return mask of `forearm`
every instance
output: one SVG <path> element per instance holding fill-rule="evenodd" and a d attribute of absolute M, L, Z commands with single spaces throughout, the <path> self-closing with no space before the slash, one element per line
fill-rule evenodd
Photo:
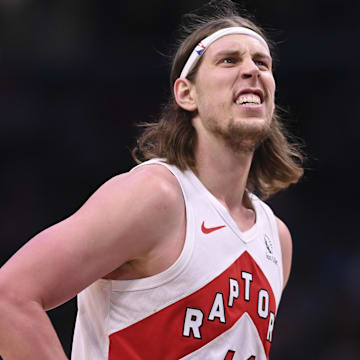
<path fill-rule="evenodd" d="M 62 348 L 61 344 L 51 323 L 46 313 L 39 304 L 35 302 L 31 302 L 20 304 L 15 304 L 12 302 L 0 300 L 0 354 L 4 360 L 66 360 L 67 358 Z"/>

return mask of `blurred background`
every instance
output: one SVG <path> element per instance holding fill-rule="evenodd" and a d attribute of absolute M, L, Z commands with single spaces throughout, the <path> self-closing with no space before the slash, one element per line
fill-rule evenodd
<path fill-rule="evenodd" d="M 1 165 L 0 190 L 0 265 L 36 233 L 73 213 L 107 179 L 134 166 L 130 153 L 138 132 L 134 123 L 155 119 L 168 94 L 169 60 L 164 56 L 176 40 L 176 30 L 183 14 L 201 6 L 206 1 L 124 1 L 64 0 L 60 1 L 0 0 L 0 143 Z M 357 224 L 359 213 L 356 201 L 359 187 L 356 173 L 360 127 L 359 68 L 360 2 L 353 0 L 336 1 L 306 0 L 295 2 L 282 0 L 237 2 L 252 13 L 278 44 L 279 61 L 276 72 L 278 102 L 289 111 L 287 123 L 294 134 L 304 140 L 309 157 L 306 174 L 301 183 L 278 195 L 269 201 L 276 214 L 286 222 L 293 235 L 294 253 L 292 274 L 279 310 L 271 354 L 272 360 L 335 359 L 358 359 L 360 352 L 360 245 Z M 49 313 L 67 354 L 70 353 L 76 305 L 73 300 Z"/>

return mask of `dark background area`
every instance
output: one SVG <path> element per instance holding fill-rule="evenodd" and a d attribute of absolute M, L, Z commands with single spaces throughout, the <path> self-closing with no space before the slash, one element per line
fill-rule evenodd
<path fill-rule="evenodd" d="M 201 6 L 206 1 L 118 1 L 68 0 L 56 1 L 0 0 L 0 148 L 1 164 L 0 193 L 1 265 L 33 235 L 73 213 L 107 179 L 133 167 L 130 151 L 138 132 L 133 123 L 155 119 L 168 93 L 169 62 L 161 53 L 166 53 L 176 40 L 175 33 L 182 14 Z M 289 110 L 289 125 L 295 134 L 304 140 L 309 159 L 305 176 L 301 183 L 278 195 L 269 201 L 277 215 L 285 221 L 292 232 L 294 247 L 292 275 L 283 297 L 277 319 L 271 355 L 273 360 L 334 359 L 358 359 L 360 352 L 360 249 L 357 223 L 359 212 L 357 208 L 358 179 L 357 175 L 359 134 L 359 68 L 360 2 L 349 0 L 338 2 L 304 0 L 300 2 L 251 0 L 241 2 L 278 43 L 279 62 L 276 72 L 278 103 Z M 75 312 L 75 300 L 49 312 L 66 352 L 70 353 Z"/>

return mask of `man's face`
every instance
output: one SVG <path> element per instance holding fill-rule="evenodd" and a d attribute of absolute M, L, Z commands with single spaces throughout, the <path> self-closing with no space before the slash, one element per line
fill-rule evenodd
<path fill-rule="evenodd" d="M 250 36 L 234 34 L 222 37 L 209 46 L 204 55 L 196 77 L 194 87 L 197 110 L 197 114 L 193 120 L 194 125 L 198 132 L 209 132 L 218 138 L 222 138 L 234 151 L 253 151 L 258 144 L 267 137 L 274 110 L 275 83 L 272 71 L 272 60 L 268 49 L 258 40 Z"/>

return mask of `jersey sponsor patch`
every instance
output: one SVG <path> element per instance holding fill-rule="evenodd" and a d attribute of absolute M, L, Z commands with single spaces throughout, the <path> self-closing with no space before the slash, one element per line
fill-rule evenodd
<path fill-rule="evenodd" d="M 132 359 L 179 359 L 194 352 L 212 341 L 234 326 L 243 315 L 247 313 L 256 327 L 257 335 L 263 346 L 265 354 L 269 355 L 276 310 L 275 298 L 270 285 L 263 272 L 248 252 L 244 252 L 230 267 L 206 285 L 197 291 L 138 322 L 109 336 L 109 359 L 113 360 L 121 358 Z M 224 358 L 228 349 L 225 349 Z"/>

